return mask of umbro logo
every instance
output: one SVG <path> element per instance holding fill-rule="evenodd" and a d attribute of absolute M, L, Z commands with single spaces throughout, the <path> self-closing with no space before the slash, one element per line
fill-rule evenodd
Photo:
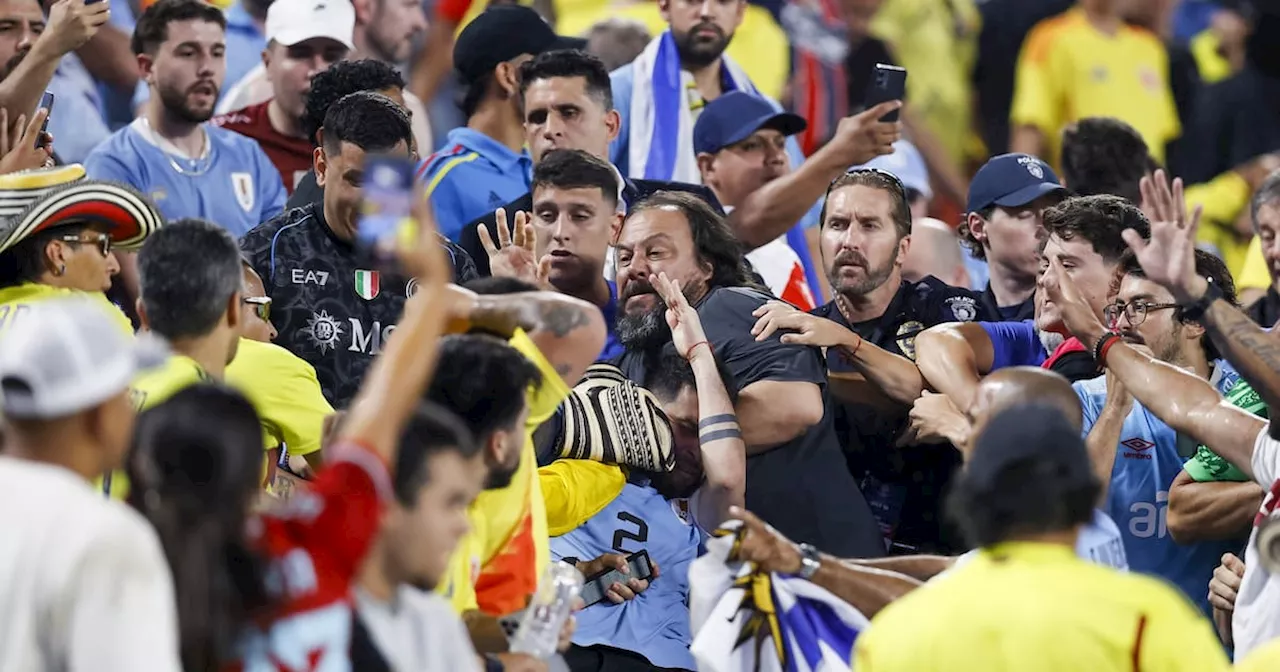
<path fill-rule="evenodd" d="M 505 205 L 507 201 L 500 196 L 494 191 L 490 191 L 488 198 L 490 206 L 496 208 Z"/>
<path fill-rule="evenodd" d="M 1122 454 L 1124 458 L 1133 459 L 1151 460 L 1152 456 L 1146 452 L 1156 444 L 1139 437 L 1135 437 L 1120 442 L 1120 446 L 1128 450 Z"/>

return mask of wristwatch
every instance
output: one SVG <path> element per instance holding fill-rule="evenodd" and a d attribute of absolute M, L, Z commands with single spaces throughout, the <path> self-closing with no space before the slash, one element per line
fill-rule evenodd
<path fill-rule="evenodd" d="M 806 580 L 810 580 L 818 570 L 821 563 L 819 550 L 812 545 L 807 543 L 803 543 L 798 546 L 801 556 L 801 568 L 798 574 L 799 577 Z"/>
<path fill-rule="evenodd" d="M 1204 293 L 1199 299 L 1189 304 L 1181 306 L 1181 319 L 1191 321 L 1198 321 L 1202 319 L 1205 313 L 1212 304 L 1217 300 L 1224 297 L 1223 290 L 1210 280 Z"/>

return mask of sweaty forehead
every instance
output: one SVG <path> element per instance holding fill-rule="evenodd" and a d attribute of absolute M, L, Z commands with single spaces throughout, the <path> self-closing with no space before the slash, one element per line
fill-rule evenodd
<path fill-rule="evenodd" d="M 829 217 L 835 215 L 847 218 L 855 217 L 888 216 L 892 208 L 892 200 L 890 195 L 883 190 L 862 185 L 847 185 L 831 191 L 827 199 L 827 212 Z"/>

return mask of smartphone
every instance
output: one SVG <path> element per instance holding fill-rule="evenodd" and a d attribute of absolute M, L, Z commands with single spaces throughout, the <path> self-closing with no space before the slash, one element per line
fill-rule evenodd
<path fill-rule="evenodd" d="M 36 144 L 37 149 L 43 147 L 46 143 L 48 125 L 51 118 L 55 95 L 47 90 L 42 96 L 38 109 L 45 109 L 49 112 L 42 125 L 39 136 L 37 137 Z"/>
<path fill-rule="evenodd" d="M 357 245 L 382 262 L 394 262 L 397 250 L 413 244 L 417 229 L 411 210 L 414 188 L 415 162 L 408 157 L 381 155 L 371 155 L 365 160 L 362 199 L 357 227 Z"/>
<path fill-rule="evenodd" d="M 866 107 L 870 108 L 885 102 L 904 99 L 907 70 L 900 67 L 878 63 L 874 67 L 866 98 Z M 897 122 L 899 118 L 899 110 L 895 110 L 882 117 L 879 121 L 888 122 Z"/>
<path fill-rule="evenodd" d="M 624 583 L 628 580 L 634 578 L 644 580 L 651 578 L 653 574 L 652 564 L 646 549 L 627 556 L 628 574 L 616 569 L 607 570 L 585 580 L 581 597 L 585 603 L 584 608 L 588 607 L 605 599 L 605 594 L 614 583 Z"/>

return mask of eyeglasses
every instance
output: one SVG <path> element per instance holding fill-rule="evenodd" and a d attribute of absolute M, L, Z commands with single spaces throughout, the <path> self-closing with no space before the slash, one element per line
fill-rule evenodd
<path fill-rule="evenodd" d="M 253 306 L 254 313 L 263 321 L 270 322 L 270 317 L 272 298 L 265 296 L 259 296 L 255 297 L 243 297 L 243 303 Z"/>
<path fill-rule="evenodd" d="M 1104 317 L 1108 326 L 1114 330 L 1117 326 L 1122 313 L 1130 325 L 1135 327 L 1143 323 L 1150 312 L 1178 308 L 1178 303 L 1155 303 L 1147 301 L 1138 300 L 1131 302 L 1116 301 L 1104 307 Z"/>
<path fill-rule="evenodd" d="M 110 234 L 89 232 L 88 233 L 77 235 L 64 235 L 59 238 L 64 242 L 78 244 L 97 245 L 101 254 L 105 259 L 111 252 L 112 244 Z M 82 236 L 87 236 L 90 238 L 86 239 Z"/>

